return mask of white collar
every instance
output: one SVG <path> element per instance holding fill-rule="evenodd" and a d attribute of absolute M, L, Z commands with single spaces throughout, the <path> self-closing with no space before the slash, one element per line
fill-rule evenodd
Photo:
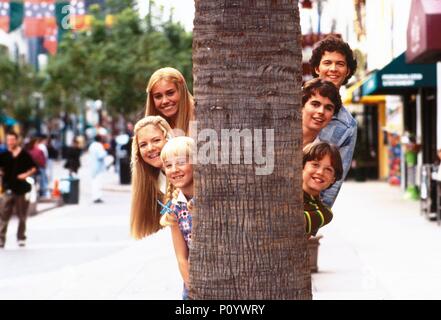
<path fill-rule="evenodd" d="M 188 201 L 186 197 L 181 190 L 179 193 L 176 201 L 178 202 L 182 202 L 187 203 Z"/>

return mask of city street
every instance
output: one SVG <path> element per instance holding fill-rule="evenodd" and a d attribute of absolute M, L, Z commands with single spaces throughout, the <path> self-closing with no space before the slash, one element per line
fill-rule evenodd
<path fill-rule="evenodd" d="M 82 160 L 83 165 L 80 170 L 81 192 L 80 205 L 65 205 L 30 218 L 28 222 L 28 239 L 26 248 L 19 248 L 16 243 L 15 236 L 18 221 L 14 218 L 9 225 L 6 248 L 0 252 L 0 299 L 180 299 L 182 282 L 179 275 L 168 230 L 164 230 L 142 241 L 136 241 L 130 238 L 129 229 L 130 187 L 118 185 L 118 176 L 114 173 L 106 173 L 103 204 L 93 204 L 90 198 L 90 184 L 88 160 L 85 155 Z M 63 177 L 66 173 L 59 162 L 55 169 L 56 176 Z"/>
<path fill-rule="evenodd" d="M 103 204 L 92 204 L 90 200 L 87 157 L 83 157 L 83 166 L 80 171 L 81 183 L 80 205 L 68 205 L 48 211 L 28 219 L 28 243 L 26 248 L 18 248 L 15 240 L 16 220 L 11 221 L 6 248 L 0 252 L 0 299 L 180 299 L 182 282 L 179 275 L 168 230 L 164 230 L 142 241 L 131 240 L 129 233 L 130 187 L 118 185 L 118 175 L 107 172 Z M 419 214 L 419 202 L 404 200 L 400 189 L 381 182 L 370 182 L 360 183 L 349 181 L 344 184 L 340 195 L 334 207 L 334 220 L 320 231 L 323 236 L 319 250 L 319 272 L 313 275 L 313 299 L 438 299 L 441 280 L 439 269 L 441 265 L 441 227 Z M 63 176 L 60 162 L 56 171 L 56 176 Z"/>

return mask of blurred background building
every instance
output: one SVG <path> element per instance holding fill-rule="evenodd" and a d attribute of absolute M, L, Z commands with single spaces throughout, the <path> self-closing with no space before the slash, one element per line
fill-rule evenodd
<path fill-rule="evenodd" d="M 328 34 L 336 34 L 349 43 L 356 54 L 359 69 L 341 93 L 345 106 L 353 113 L 359 124 L 358 140 L 352 168 L 348 176 L 358 180 L 375 179 L 387 181 L 392 185 L 400 186 L 410 197 L 417 198 L 421 187 L 423 173 L 425 166 L 437 163 L 436 151 L 441 148 L 441 123 L 440 64 L 441 43 L 436 31 L 440 30 L 441 4 L 439 0 L 299 0 L 301 23 L 303 38 L 303 79 L 311 79 L 309 60 L 314 44 Z M 0 47 L 17 63 L 28 61 L 37 69 L 44 69 L 50 55 L 56 54 L 56 49 L 46 36 L 30 37 L 26 35 L 24 15 L 16 1 L 1 0 L 0 21 L 8 20 L 8 29 L 0 28 Z M 124 130 L 124 113 L 109 122 L 105 103 L 99 99 L 84 101 L 84 108 L 80 114 L 70 113 L 63 114 L 55 122 L 57 126 L 65 129 L 64 140 L 70 140 L 76 132 L 85 133 L 89 124 L 89 131 L 100 125 L 108 128 Z M 192 0 L 180 0 L 176 5 L 178 13 L 172 10 L 164 15 L 179 17 L 188 29 L 195 9 Z M 94 4 L 99 4 L 101 11 L 107 14 L 108 0 L 94 1 L 56 1 L 54 15 L 59 26 L 63 19 L 62 5 L 84 3 L 86 11 Z M 164 14 L 164 5 L 169 9 L 173 1 L 155 1 L 160 5 L 153 9 L 153 1 L 134 1 L 141 17 L 153 11 L 160 15 Z M 38 92 L 33 95 L 35 105 L 44 113 L 45 101 Z M 39 123 L 36 131 L 49 131 L 44 123 Z M 11 116 L 3 115 L 3 122 L 13 123 Z M 186 68 L 191 75 L 191 60 Z M 0 26 L 6 26 L 4 21 Z"/>
<path fill-rule="evenodd" d="M 342 93 L 344 103 L 357 119 L 359 125 L 358 139 L 352 169 L 349 176 L 361 181 L 368 179 L 380 179 L 401 187 L 407 198 L 418 199 L 422 196 L 431 198 L 431 212 L 435 210 L 438 195 L 427 187 L 427 178 L 438 163 L 437 150 L 441 148 L 441 103 L 440 76 L 441 45 L 437 31 L 441 26 L 441 2 L 436 0 L 406 0 L 402 1 L 348 0 L 339 1 L 325 0 L 301 0 L 304 62 L 304 80 L 308 79 L 310 72 L 307 63 L 314 43 L 327 34 L 331 33 L 339 35 L 354 49 L 358 62 L 358 70 Z"/>

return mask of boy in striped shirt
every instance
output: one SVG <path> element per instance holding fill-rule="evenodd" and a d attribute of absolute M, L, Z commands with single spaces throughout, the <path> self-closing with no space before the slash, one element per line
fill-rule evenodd
<path fill-rule="evenodd" d="M 330 187 L 336 181 L 341 179 L 343 172 L 341 156 L 338 150 L 335 146 L 326 142 L 310 143 L 303 150 L 303 177 L 304 205 L 304 211 L 306 226 L 306 234 L 308 238 L 317 234 L 318 229 L 329 223 L 332 219 L 333 215 L 331 209 L 323 204 L 320 198 L 320 192 Z"/>

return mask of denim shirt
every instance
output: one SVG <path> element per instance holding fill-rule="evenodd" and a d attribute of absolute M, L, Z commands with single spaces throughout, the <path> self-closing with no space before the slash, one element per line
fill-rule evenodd
<path fill-rule="evenodd" d="M 321 192 L 321 198 L 323 203 L 327 206 L 331 208 L 334 203 L 343 182 L 351 166 L 353 154 L 356 142 L 357 134 L 357 122 L 347 110 L 345 107 L 342 107 L 337 115 L 334 116 L 329 124 L 323 129 L 321 131 L 319 135 L 320 140 L 333 144 L 338 147 L 342 159 L 343 171 L 342 179 L 335 182 L 332 187 Z"/>

